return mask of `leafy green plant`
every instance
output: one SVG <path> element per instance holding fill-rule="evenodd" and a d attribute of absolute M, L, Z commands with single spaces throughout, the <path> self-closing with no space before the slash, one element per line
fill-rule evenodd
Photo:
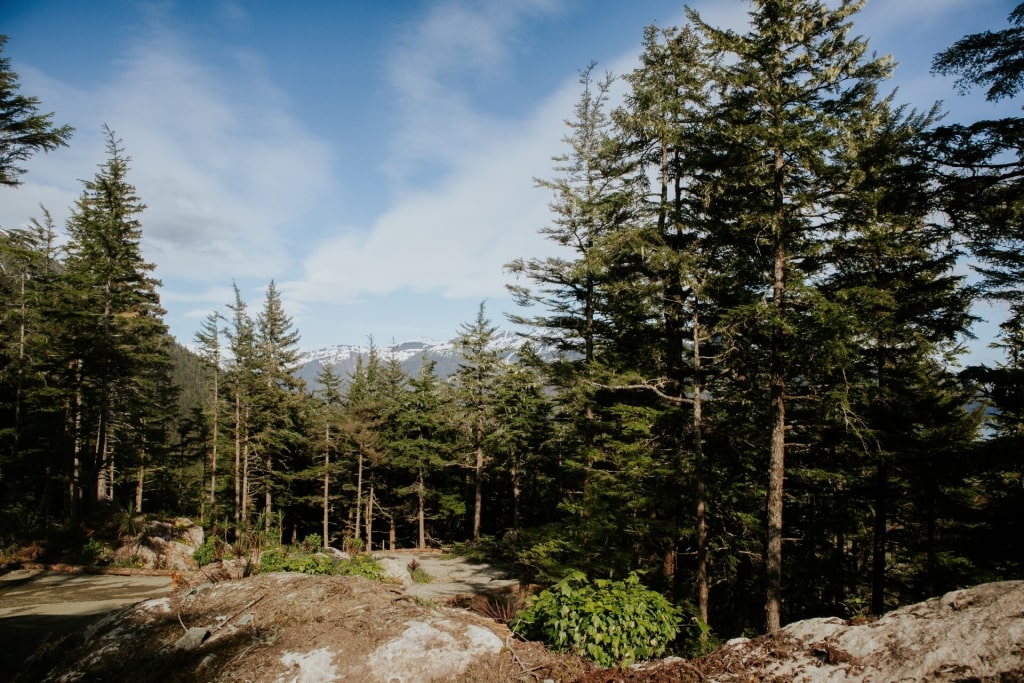
<path fill-rule="evenodd" d="M 313 533 L 306 536 L 304 540 L 301 543 L 302 551 L 308 553 L 314 553 L 323 549 L 324 545 L 322 537 L 318 533 Z"/>
<path fill-rule="evenodd" d="M 421 563 L 414 558 L 407 565 L 407 569 L 413 582 L 421 584 L 429 583 L 434 579 L 431 575 L 423 569 Z"/>
<path fill-rule="evenodd" d="M 135 500 L 131 500 L 126 507 L 120 509 L 118 513 L 118 525 L 117 532 L 119 537 L 134 536 L 139 533 L 139 525 L 136 513 Z"/>
<path fill-rule="evenodd" d="M 108 549 L 98 540 L 94 538 L 90 538 L 83 546 L 81 550 L 81 555 L 82 561 L 86 564 L 96 564 L 105 559 L 108 554 Z"/>
<path fill-rule="evenodd" d="M 224 554 L 224 543 L 218 536 L 209 536 L 204 541 L 193 553 L 193 557 L 201 568 L 202 567 L 222 559 Z"/>
<path fill-rule="evenodd" d="M 369 555 L 356 555 L 350 560 L 341 560 L 337 562 L 336 572 L 341 575 L 362 576 L 366 578 L 378 581 L 382 581 L 384 577 L 384 572 L 380 565 Z"/>
<path fill-rule="evenodd" d="M 314 553 L 291 552 L 283 546 L 266 550 L 260 555 L 259 572 L 293 572 L 314 575 L 357 575 L 376 580 L 383 579 L 383 570 L 371 557 L 364 555 L 357 556 L 350 560 L 338 560 L 324 554 Z"/>
<path fill-rule="evenodd" d="M 351 555 L 357 555 L 364 551 L 365 546 L 362 539 L 353 537 L 344 537 L 342 547 L 343 551 Z"/>
<path fill-rule="evenodd" d="M 513 631 L 526 638 L 543 641 L 554 649 L 573 652 L 605 667 L 623 666 L 661 656 L 679 632 L 681 611 L 661 595 L 644 587 L 634 572 L 622 581 L 599 580 L 591 584 L 582 572 L 577 571 L 529 601 L 526 608 L 518 612 L 510 625 Z"/>

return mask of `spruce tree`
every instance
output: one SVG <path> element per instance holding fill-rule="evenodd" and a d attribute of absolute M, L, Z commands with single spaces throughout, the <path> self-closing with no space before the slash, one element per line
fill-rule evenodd
<path fill-rule="evenodd" d="M 483 489 L 487 466 L 490 459 L 486 447 L 487 438 L 495 430 L 494 395 L 498 378 L 502 372 L 501 359 L 493 344 L 497 330 L 486 317 L 485 304 L 481 302 L 474 322 L 462 324 L 456 343 L 460 356 L 460 362 L 452 381 L 455 391 L 456 400 L 461 410 L 463 426 L 471 461 L 469 466 L 473 473 L 473 511 L 471 527 L 471 537 L 474 542 L 480 539 L 482 525 Z"/>
<path fill-rule="evenodd" d="M 750 318 L 746 331 L 762 330 L 761 340 L 746 349 L 760 358 L 767 382 L 769 422 L 766 569 L 767 595 L 765 613 L 769 632 L 781 626 L 783 498 L 787 433 L 791 427 L 786 415 L 792 396 L 803 394 L 813 363 L 799 347 L 801 336 L 817 334 L 828 314 L 812 287 L 823 264 L 816 258 L 842 218 L 835 202 L 858 189 L 856 179 L 841 173 L 835 161 L 849 156 L 862 121 L 873 116 L 878 106 L 877 85 L 891 74 L 891 60 L 868 57 L 865 40 L 849 37 L 850 19 L 861 7 L 863 0 L 843 0 L 835 10 L 815 0 L 755 0 L 747 34 L 710 27 L 691 12 L 691 20 L 723 61 L 718 76 L 719 97 L 713 119 L 717 138 L 708 142 L 721 157 L 712 191 L 712 211 L 734 230 L 734 240 L 764 279 L 755 287 L 764 297 L 742 313 Z"/>
<path fill-rule="evenodd" d="M 139 216 L 145 208 L 127 177 L 130 160 L 112 130 L 104 126 L 108 157 L 93 180 L 84 182 L 85 188 L 72 210 L 67 226 L 69 240 L 63 275 L 65 306 L 72 310 L 67 331 L 73 351 L 75 393 L 81 397 L 80 422 L 70 424 L 89 477 L 89 499 L 112 500 L 118 472 L 119 449 L 134 441 L 122 432 L 124 425 L 146 419 L 146 412 L 155 407 L 160 377 L 146 377 L 150 372 L 166 373 L 168 358 L 163 342 L 166 332 L 158 291 L 160 282 L 150 275 L 155 265 L 144 261 L 141 250 L 142 225 Z M 87 440 L 94 447 L 87 457 L 82 449 Z"/>
<path fill-rule="evenodd" d="M 217 312 L 211 312 L 202 322 L 200 328 L 195 334 L 199 355 L 209 370 L 209 379 L 208 398 L 204 406 L 204 413 L 208 423 L 210 436 L 208 449 L 210 466 L 209 473 L 209 513 L 211 519 L 217 520 L 217 503 L 216 499 L 218 466 L 219 430 L 221 416 L 222 346 L 222 330 L 220 326 L 223 316 Z"/>
<path fill-rule="evenodd" d="M 18 94 L 20 84 L 18 74 L 11 69 L 10 58 L 0 56 L 0 185 L 15 186 L 20 184 L 20 177 L 26 170 L 17 166 L 39 151 L 48 152 L 66 145 L 74 130 L 70 125 L 54 126 L 52 122 L 53 113 L 44 114 L 38 113 L 39 98 Z M 0 35 L 0 54 L 8 39 L 7 35 Z"/>

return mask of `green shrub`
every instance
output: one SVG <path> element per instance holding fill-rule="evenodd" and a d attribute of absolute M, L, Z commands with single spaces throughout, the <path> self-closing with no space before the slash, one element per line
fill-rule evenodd
<path fill-rule="evenodd" d="M 413 582 L 419 584 L 424 584 L 429 583 L 434 579 L 427 571 L 423 569 L 420 562 L 414 558 L 407 565 L 407 569 Z"/>
<path fill-rule="evenodd" d="M 356 575 L 380 581 L 383 577 L 383 570 L 371 557 L 363 555 L 357 556 L 350 560 L 339 560 L 323 554 L 293 553 L 284 548 L 275 548 L 262 552 L 260 559 L 260 572 L 293 572 L 314 575 Z"/>
<path fill-rule="evenodd" d="M 662 656 L 679 631 L 681 611 L 661 595 L 644 587 L 634 572 L 622 581 L 599 580 L 591 584 L 582 572 L 573 572 L 561 581 L 529 601 L 526 608 L 518 613 L 510 625 L 514 632 L 529 639 L 540 640 L 556 650 L 573 652 L 605 667 L 622 666 Z"/>
<path fill-rule="evenodd" d="M 322 537 L 317 532 L 306 536 L 304 540 L 301 543 L 302 550 L 307 553 L 313 553 L 321 551 L 324 546 Z"/>
<path fill-rule="evenodd" d="M 224 545 L 220 538 L 215 536 L 210 536 L 205 539 L 202 545 L 197 548 L 193 553 L 193 557 L 200 568 L 223 558 Z"/>
<path fill-rule="evenodd" d="M 96 564 L 107 559 L 108 549 L 101 542 L 94 538 L 90 538 L 83 546 L 81 550 L 81 555 L 82 561 L 86 564 Z"/>
<path fill-rule="evenodd" d="M 383 569 L 370 555 L 356 555 L 350 560 L 343 560 L 337 561 L 337 573 L 343 575 L 362 576 L 366 578 L 378 581 L 382 581 L 384 577 Z"/>

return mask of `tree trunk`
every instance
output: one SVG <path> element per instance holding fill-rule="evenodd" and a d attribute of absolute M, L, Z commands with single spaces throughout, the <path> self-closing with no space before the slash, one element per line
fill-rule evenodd
<path fill-rule="evenodd" d="M 875 510 L 873 526 L 872 553 L 872 587 L 871 608 L 872 614 L 881 615 L 885 610 L 886 556 L 887 545 L 888 505 L 888 465 L 884 454 L 879 453 L 879 461 L 876 469 L 875 492 Z"/>
<path fill-rule="evenodd" d="M 218 442 L 219 402 L 219 382 L 217 369 L 215 367 L 214 371 L 212 429 L 211 465 L 210 488 L 210 513 L 211 519 L 215 516 L 216 502 L 216 485 Z"/>
<path fill-rule="evenodd" d="M 367 551 L 372 551 L 372 538 L 374 491 L 373 483 L 371 480 L 369 487 L 367 503 L 365 514 L 365 523 L 366 545 Z"/>
<path fill-rule="evenodd" d="M 482 484 L 484 464 L 484 455 L 482 443 L 483 437 L 483 428 L 478 424 L 475 432 L 476 452 L 476 459 L 474 471 L 475 475 L 475 491 L 472 535 L 473 541 L 478 541 L 480 536 L 482 509 Z"/>
<path fill-rule="evenodd" d="M 418 527 L 418 549 L 422 550 L 426 548 L 425 533 L 425 491 L 423 471 L 422 466 L 418 471 L 418 511 L 417 515 Z"/>
<path fill-rule="evenodd" d="M 785 448 L 785 397 L 786 381 L 783 358 L 784 330 L 782 324 L 785 291 L 786 259 L 783 217 L 783 177 L 784 158 L 781 150 L 777 150 L 775 161 L 775 196 L 776 224 L 774 228 L 774 243 L 773 303 L 775 319 L 771 336 L 769 392 L 772 429 L 770 442 L 767 513 L 766 581 L 767 585 L 766 606 L 766 626 L 769 633 L 779 630 L 781 626 L 783 495 Z"/>
<path fill-rule="evenodd" d="M 242 470 L 241 495 L 241 520 L 242 528 L 247 530 L 249 528 L 250 518 L 249 514 L 251 505 L 250 496 L 250 490 L 249 473 L 250 467 L 249 446 L 247 430 L 249 408 L 247 405 L 243 413 L 243 427 L 241 448 Z"/>
<path fill-rule="evenodd" d="M 520 509 L 521 487 L 521 477 L 520 470 L 517 463 L 513 462 L 510 472 L 513 503 L 513 512 L 512 526 L 513 530 L 518 531 L 520 527 Z"/>
<path fill-rule="evenodd" d="M 145 470 L 144 465 L 140 464 L 138 468 L 137 473 L 135 496 L 135 503 L 134 510 L 136 514 L 141 514 L 143 511 L 143 496 L 144 490 Z"/>
<path fill-rule="evenodd" d="M 330 479 L 329 475 L 330 469 L 330 426 L 328 424 L 325 430 L 325 453 L 323 490 L 323 532 L 322 539 L 324 548 L 329 547 L 329 485 Z"/>
<path fill-rule="evenodd" d="M 695 374 L 693 405 L 694 451 L 695 464 L 697 572 L 698 617 L 704 624 L 709 624 L 709 564 L 708 539 L 706 519 L 706 488 L 704 466 L 703 441 L 702 387 L 700 342 L 701 340 L 699 319 L 696 312 L 693 317 L 693 362 Z M 701 641 L 705 641 L 707 637 L 707 630 L 701 629 Z"/>
<path fill-rule="evenodd" d="M 236 530 L 241 529 L 241 421 L 240 396 L 236 391 L 235 396 L 234 425 L 234 520 Z"/>
<path fill-rule="evenodd" d="M 357 465 L 357 496 L 355 518 L 355 527 L 354 536 L 355 540 L 359 540 L 361 533 L 362 496 L 363 478 L 363 455 L 361 447 L 358 452 Z"/>

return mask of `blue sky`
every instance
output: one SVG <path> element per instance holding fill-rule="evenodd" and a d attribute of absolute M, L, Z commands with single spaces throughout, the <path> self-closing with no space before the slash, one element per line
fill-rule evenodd
<path fill-rule="evenodd" d="M 482 299 L 495 324 L 513 309 L 501 265 L 515 258 L 553 254 L 555 249 L 536 233 L 548 223 L 548 193 L 534 186 L 533 177 L 548 178 L 578 92 L 578 70 L 595 59 L 599 70 L 623 74 L 634 67 L 645 25 L 681 26 L 684 4 L 667 0 L 518 0 L 262 1 L 1 0 L 0 32 L 10 36 L 4 53 L 21 77 L 22 92 L 41 98 L 43 110 L 78 129 L 69 148 L 32 158 L 20 189 L 0 188 L 0 226 L 22 226 L 45 205 L 62 226 L 82 185 L 105 159 L 101 125 L 114 129 L 132 160 L 131 179 L 148 208 L 143 217 L 145 257 L 154 263 L 171 332 L 189 344 L 202 317 L 232 301 L 231 282 L 235 280 L 255 314 L 270 280 L 276 281 L 306 348 L 374 339 L 381 344 L 418 337 L 448 339 L 473 318 Z M 1003 27 L 1017 0 L 871 0 L 855 20 L 855 33 L 869 37 L 871 50 L 896 58 L 897 101 L 925 110 L 941 99 L 951 122 L 1018 113 L 1017 104 L 986 104 L 979 92 L 959 97 L 949 80 L 929 75 L 931 57 L 966 33 Z M 750 6 L 743 0 L 696 0 L 690 3 L 709 23 L 742 29 Z M 981 325 L 979 349 L 985 346 L 994 326 Z"/>

